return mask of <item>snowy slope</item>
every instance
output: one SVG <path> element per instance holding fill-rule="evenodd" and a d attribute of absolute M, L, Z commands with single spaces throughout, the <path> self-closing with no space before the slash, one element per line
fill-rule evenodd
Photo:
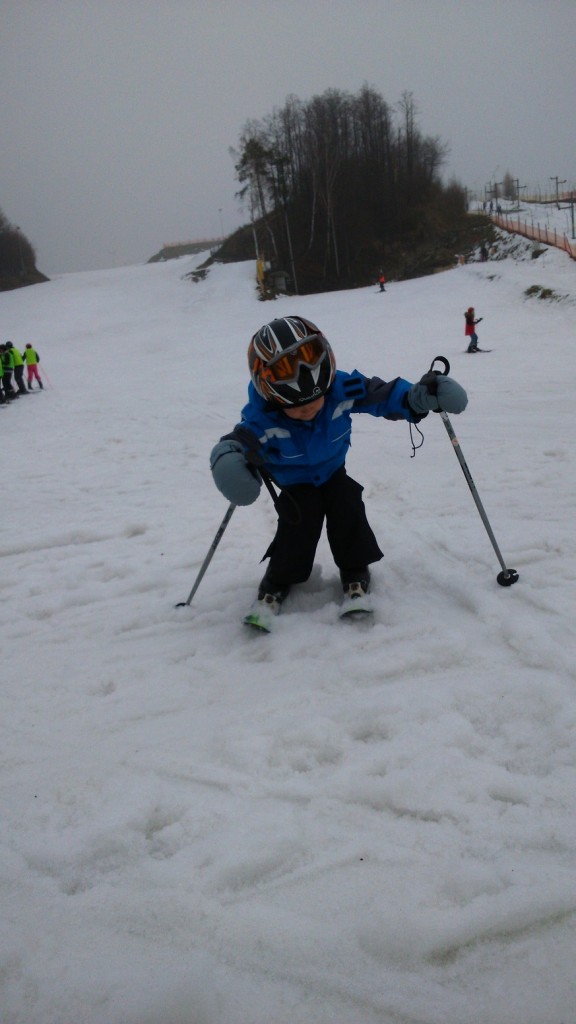
<path fill-rule="evenodd" d="M 0 1002 L 1 1024 L 541 1024 L 574 1022 L 576 927 L 574 529 L 575 463 L 575 264 L 551 250 L 535 262 L 528 258 L 473 264 L 414 282 L 260 304 L 255 294 L 253 265 L 216 266 L 196 285 L 184 278 L 203 258 L 66 276 L 45 285 L 0 295 L 2 337 L 37 346 L 51 386 L 0 411 L 2 440 L 2 774 Z M 235 513 L 192 606 L 180 610 L 227 507 L 207 472 L 210 447 L 236 422 L 247 391 L 246 346 L 253 331 L 269 318 L 299 311 L 323 327 L 344 369 L 417 380 L 437 354 L 446 356 L 471 399 L 464 415 L 451 418 L 506 562 L 521 573 L 517 585 L 505 590 L 495 583 L 499 566 L 439 416 L 424 421 L 425 444 L 412 459 L 408 426 L 356 416 L 348 471 L 364 484 L 369 517 L 387 557 L 374 568 L 374 623 L 339 622 L 337 575 L 323 539 L 312 579 L 291 597 L 272 637 L 249 636 L 239 620 L 254 594 L 276 518 L 268 495 Z M 466 356 L 462 314 L 471 303 L 482 317 L 478 338 L 490 355 Z M 527 299 L 524 291 L 535 284 L 553 288 L 562 301 Z"/>

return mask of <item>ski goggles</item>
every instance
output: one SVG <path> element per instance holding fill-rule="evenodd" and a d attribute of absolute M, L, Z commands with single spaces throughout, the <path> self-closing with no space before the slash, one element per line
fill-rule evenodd
<path fill-rule="evenodd" d="M 297 380 L 300 366 L 305 366 L 310 369 L 316 368 L 322 361 L 327 354 L 326 345 L 321 335 L 316 334 L 305 337 L 266 362 L 266 377 L 277 382 L 285 382 Z"/>

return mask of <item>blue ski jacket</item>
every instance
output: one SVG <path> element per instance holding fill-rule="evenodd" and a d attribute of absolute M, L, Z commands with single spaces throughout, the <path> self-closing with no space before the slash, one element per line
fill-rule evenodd
<path fill-rule="evenodd" d="M 255 461 L 261 461 L 276 482 L 282 487 L 305 483 L 320 486 L 344 465 L 351 439 L 352 424 L 351 413 L 364 413 L 392 420 L 403 419 L 414 423 L 423 418 L 412 411 L 407 403 L 407 393 L 413 385 L 399 377 L 387 383 L 376 377 L 368 378 L 355 369 L 352 373 L 337 371 L 332 385 L 326 394 L 323 407 L 312 421 L 294 420 L 285 415 L 281 409 L 266 402 L 251 383 L 248 390 L 249 402 L 243 409 L 241 421 L 226 438 L 238 439 L 246 452 L 255 456 Z"/>

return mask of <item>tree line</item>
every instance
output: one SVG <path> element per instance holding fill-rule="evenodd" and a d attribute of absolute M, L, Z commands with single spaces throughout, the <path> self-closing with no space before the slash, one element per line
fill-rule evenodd
<path fill-rule="evenodd" d="M 6 290 L 47 279 L 36 270 L 36 253 L 31 243 L 18 227 L 10 223 L 8 219 L 0 208 L 0 290 Z"/>
<path fill-rule="evenodd" d="M 393 109 L 376 90 L 366 85 L 355 95 L 332 89 L 305 102 L 293 96 L 262 120 L 248 120 L 241 134 L 238 149 L 234 151 L 236 175 L 241 187 L 238 195 L 248 207 L 258 256 L 292 273 L 294 290 L 298 290 L 298 276 L 324 287 L 339 287 L 356 283 L 386 258 L 392 244 L 401 239 L 416 242 L 429 238 L 451 218 L 465 214 L 465 191 L 455 183 L 444 188 L 439 175 L 449 148 L 437 137 L 423 135 L 417 124 L 417 110 L 412 94 L 407 91 Z"/>

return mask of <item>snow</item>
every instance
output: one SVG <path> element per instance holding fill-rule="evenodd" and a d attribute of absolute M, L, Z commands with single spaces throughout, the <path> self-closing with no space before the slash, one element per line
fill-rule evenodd
<path fill-rule="evenodd" d="M 567 1024 L 575 1021 L 576 891 L 575 498 L 575 264 L 553 249 L 533 261 L 529 241 L 513 237 L 501 246 L 515 256 L 474 263 L 416 281 L 261 304 L 255 295 L 253 263 L 213 267 L 198 284 L 185 277 L 203 258 L 66 276 L 0 297 L 2 337 L 39 348 L 47 388 L 2 410 L 2 768 L 0 1018 L 3 1024 Z M 254 506 L 236 510 L 192 604 L 181 610 L 227 508 L 208 471 L 210 447 L 236 422 L 247 391 L 246 347 L 251 334 L 269 318 L 299 311 L 324 328 L 342 368 L 418 380 L 436 355 L 445 355 L 470 398 L 465 414 L 451 419 L 506 563 L 521 574 L 515 587 L 497 586 L 500 567 L 439 416 L 424 420 L 425 444 L 412 459 L 408 425 L 356 417 L 348 471 L 363 483 L 370 521 L 387 556 L 373 571 L 374 622 L 339 621 L 337 574 L 323 538 L 313 576 L 288 601 L 272 636 L 250 635 L 241 622 L 263 571 L 260 560 L 274 530 L 275 514 L 266 491 Z M 463 311 L 471 304 L 483 318 L 477 333 L 489 356 L 465 354 Z M 527 298 L 532 284 L 553 289 L 558 299 Z"/>

